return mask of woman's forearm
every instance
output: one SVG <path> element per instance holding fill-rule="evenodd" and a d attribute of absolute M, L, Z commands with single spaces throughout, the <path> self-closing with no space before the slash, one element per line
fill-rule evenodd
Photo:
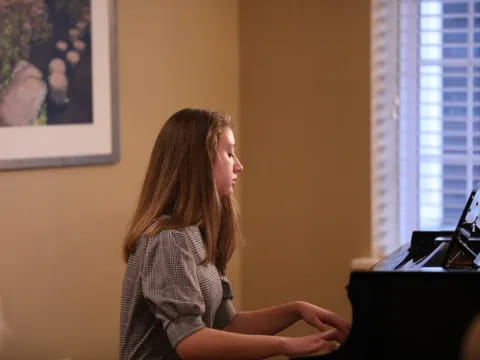
<path fill-rule="evenodd" d="M 176 350 L 183 360 L 219 360 L 223 359 L 236 360 L 251 360 L 262 359 L 283 354 L 283 338 L 271 336 L 253 335 L 240 334 L 207 328 L 198 331 L 183 340 L 177 345 Z"/>
<path fill-rule="evenodd" d="M 335 349 L 334 344 L 331 340 L 335 340 L 335 333 L 331 330 L 321 333 L 300 337 L 286 337 L 262 335 L 253 335 L 241 334 L 208 328 L 204 328 L 195 332 L 178 343 L 175 349 L 183 360 L 258 360 L 267 358 L 278 355 L 282 355 L 290 357 L 302 356 L 320 352 L 327 352 Z"/>
<path fill-rule="evenodd" d="M 288 327 L 301 318 L 298 309 L 298 302 L 291 302 L 282 305 L 270 308 L 252 311 L 239 312 L 227 326 L 222 330 L 239 333 L 248 334 L 252 334 L 273 335 Z"/>

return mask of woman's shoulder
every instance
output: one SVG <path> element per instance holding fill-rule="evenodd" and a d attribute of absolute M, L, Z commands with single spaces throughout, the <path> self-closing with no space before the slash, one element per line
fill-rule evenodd
<path fill-rule="evenodd" d="M 144 237 L 143 240 L 147 248 L 153 249 L 159 247 L 177 247 L 185 251 L 192 252 L 196 257 L 200 257 L 204 256 L 204 247 L 200 230 L 198 226 L 189 226 L 184 228 L 164 229 L 149 237 Z"/>
<path fill-rule="evenodd" d="M 150 242 L 175 241 L 180 244 L 190 239 L 195 240 L 201 240 L 201 236 L 200 231 L 198 226 L 189 226 L 182 228 L 172 228 L 162 229 L 154 234 L 150 236 L 146 237 L 144 236 L 145 241 Z"/>

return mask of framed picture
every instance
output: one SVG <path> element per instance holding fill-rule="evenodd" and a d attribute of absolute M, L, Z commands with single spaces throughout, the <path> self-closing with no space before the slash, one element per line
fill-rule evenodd
<path fill-rule="evenodd" d="M 0 169 L 10 169 L 112 163 L 119 159 L 117 88 L 115 5 L 114 0 L 0 0 Z"/>

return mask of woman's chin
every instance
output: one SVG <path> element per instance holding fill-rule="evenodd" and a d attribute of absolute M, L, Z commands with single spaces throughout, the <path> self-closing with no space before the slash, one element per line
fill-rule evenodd
<path fill-rule="evenodd" d="M 219 197 L 222 199 L 230 197 L 233 193 L 233 188 L 229 189 L 231 190 L 222 191 L 224 192 L 219 193 Z"/>

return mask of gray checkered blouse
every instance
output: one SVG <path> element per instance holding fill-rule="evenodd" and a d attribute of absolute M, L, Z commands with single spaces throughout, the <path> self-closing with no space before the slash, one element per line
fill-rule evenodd
<path fill-rule="evenodd" d="M 205 250 L 199 228 L 193 226 L 180 230 L 165 230 L 150 238 L 142 238 L 138 240 L 135 252 L 129 257 L 124 278 L 121 300 L 120 359 L 180 359 L 174 348 L 181 340 L 198 330 L 206 327 L 220 329 L 227 325 L 236 313 L 231 301 L 232 297 L 230 287 L 226 278 L 221 276 L 213 264 L 200 265 L 205 256 Z"/>

